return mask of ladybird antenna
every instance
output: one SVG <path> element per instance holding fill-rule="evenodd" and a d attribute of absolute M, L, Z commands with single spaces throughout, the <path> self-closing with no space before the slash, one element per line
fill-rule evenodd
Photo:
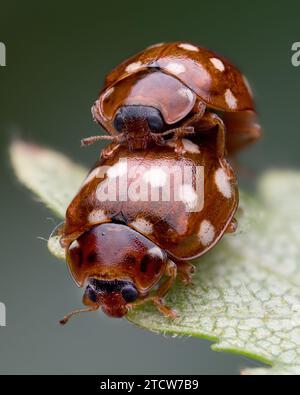
<path fill-rule="evenodd" d="M 180 127 L 171 129 L 161 133 L 156 133 L 153 135 L 162 137 L 172 134 L 179 136 L 181 135 L 182 137 L 188 134 L 194 134 L 194 127 L 190 126 L 182 126 Z"/>
<path fill-rule="evenodd" d="M 78 315 L 82 313 L 91 312 L 95 311 L 99 309 L 99 306 L 92 306 L 94 307 L 89 307 L 87 308 L 74 310 L 69 313 L 62 319 L 58 322 L 62 325 L 65 325 L 70 319 L 72 317 L 76 315 Z"/>
<path fill-rule="evenodd" d="M 119 141 L 123 134 L 120 134 L 116 136 L 106 135 L 102 135 L 92 136 L 85 138 L 81 140 L 81 145 L 82 147 L 91 145 L 99 141 L 104 140 L 113 140 L 117 142 Z"/>

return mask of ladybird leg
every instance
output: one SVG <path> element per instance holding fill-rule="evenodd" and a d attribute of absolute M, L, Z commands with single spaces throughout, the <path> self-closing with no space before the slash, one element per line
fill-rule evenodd
<path fill-rule="evenodd" d="M 183 126 L 181 127 L 172 129 L 162 133 L 158 134 L 156 134 L 156 136 L 163 137 L 172 134 L 174 135 L 175 147 L 175 152 L 179 154 L 184 154 L 185 152 L 184 145 L 182 141 L 183 137 L 189 134 L 194 134 L 195 132 L 193 127 L 191 126 Z"/>
<path fill-rule="evenodd" d="M 195 266 L 190 263 L 186 261 L 181 260 L 177 260 L 176 262 L 177 266 L 178 274 L 182 282 L 186 285 L 191 285 L 192 283 L 192 276 L 195 272 Z"/>
<path fill-rule="evenodd" d="M 155 296 L 148 296 L 138 301 L 128 305 L 128 308 L 133 308 L 137 306 L 141 305 L 149 301 L 151 301 L 161 313 L 170 318 L 177 318 L 177 313 L 169 307 L 165 305 L 163 298 L 167 293 L 174 283 L 176 279 L 177 273 L 177 265 L 173 261 L 169 260 L 164 274 L 169 277 L 158 289 Z"/>
<path fill-rule="evenodd" d="M 110 144 L 102 150 L 100 157 L 106 159 L 110 157 L 116 149 L 117 150 L 120 146 L 120 144 L 118 143 L 113 143 L 111 144 Z"/>
<path fill-rule="evenodd" d="M 157 291 L 155 296 L 152 297 L 152 302 L 161 313 L 170 318 L 175 318 L 177 317 L 177 313 L 165 304 L 163 298 L 167 293 L 174 283 L 176 279 L 177 273 L 177 266 L 173 261 L 169 260 L 165 271 L 165 275 L 169 277 L 160 287 Z"/>
<path fill-rule="evenodd" d="M 91 312 L 95 311 L 99 309 L 99 305 L 95 305 L 97 306 L 92 306 L 87 308 L 79 309 L 72 311 L 65 316 L 64 317 L 64 318 L 59 321 L 61 325 L 65 325 L 70 319 L 72 317 L 76 315 L 78 315 L 82 313 Z"/>
<path fill-rule="evenodd" d="M 174 261 L 168 260 L 165 272 L 164 274 L 169 277 L 158 289 L 156 293 L 156 297 L 157 296 L 160 298 L 164 297 L 167 293 L 174 283 L 176 279 L 177 275 L 177 265 L 173 262 Z"/>
<path fill-rule="evenodd" d="M 93 121 L 97 123 L 102 127 L 105 122 L 105 121 L 99 111 L 99 100 L 97 100 L 94 104 L 91 109 L 92 117 L 93 117 Z M 110 133 L 112 132 L 110 131 L 109 131 Z"/>
<path fill-rule="evenodd" d="M 225 134 L 226 128 L 224 123 L 220 117 L 216 114 L 210 112 L 206 112 L 203 116 L 200 121 L 195 128 L 196 128 L 196 132 L 206 131 L 213 128 L 217 126 L 218 127 L 217 142 L 217 151 L 220 158 L 224 157 L 226 151 L 225 144 Z"/>
<path fill-rule="evenodd" d="M 152 301 L 155 306 L 158 310 L 160 312 L 168 318 L 170 318 L 174 319 L 178 317 L 178 314 L 172 309 L 164 304 L 164 300 L 163 299 L 156 296 L 152 298 Z"/>
<path fill-rule="evenodd" d="M 233 233 L 237 230 L 238 224 L 237 220 L 234 217 L 228 225 L 225 231 L 225 233 Z"/>
<path fill-rule="evenodd" d="M 194 109 L 195 113 L 191 118 L 190 118 L 185 121 L 185 122 L 181 125 L 185 127 L 188 126 L 192 126 L 198 123 L 202 118 L 205 113 L 206 108 L 206 104 L 204 102 L 200 101 L 197 103 L 196 104 Z"/>
<path fill-rule="evenodd" d="M 194 134 L 195 132 L 193 127 L 191 126 L 183 126 L 177 128 L 171 129 L 161 133 L 151 133 L 151 137 L 153 135 L 154 138 L 158 136 L 158 137 L 162 137 L 167 136 L 171 134 L 176 135 L 181 135 L 181 137 L 182 137 L 188 134 Z"/>
<path fill-rule="evenodd" d="M 184 155 L 186 152 L 185 148 L 184 150 L 184 145 L 182 141 L 182 137 L 181 133 L 175 133 L 175 147 L 174 151 L 178 154 L 180 155 Z"/>
<path fill-rule="evenodd" d="M 100 115 L 98 109 L 98 105 L 99 101 L 97 100 L 92 107 L 91 110 L 92 115 L 94 122 L 99 123 Z"/>

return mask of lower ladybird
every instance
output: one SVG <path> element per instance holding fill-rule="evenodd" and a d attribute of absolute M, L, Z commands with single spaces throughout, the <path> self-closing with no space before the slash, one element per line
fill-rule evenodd
<path fill-rule="evenodd" d="M 85 287 L 83 302 L 87 308 L 74 311 L 64 317 L 61 323 L 65 324 L 70 317 L 81 312 L 101 309 L 108 315 L 114 317 L 123 317 L 131 308 L 149 301 L 168 317 L 176 317 L 171 305 L 167 306 L 163 299 L 174 282 L 177 276 L 188 285 L 191 281 L 191 276 L 195 268 L 189 261 L 199 257 L 212 248 L 226 232 L 233 232 L 236 226 L 234 217 L 238 204 L 238 193 L 235 176 L 230 166 L 224 158 L 220 158 L 215 151 L 215 139 L 211 138 L 201 146 L 194 144 L 191 140 L 183 139 L 186 154 L 178 156 L 174 151 L 172 139 L 167 145 L 148 151 L 131 151 L 125 146 L 120 147 L 108 158 L 100 160 L 90 172 L 79 191 L 67 209 L 65 222 L 62 228 L 60 242 L 66 251 L 67 261 L 71 274 L 78 286 Z"/>

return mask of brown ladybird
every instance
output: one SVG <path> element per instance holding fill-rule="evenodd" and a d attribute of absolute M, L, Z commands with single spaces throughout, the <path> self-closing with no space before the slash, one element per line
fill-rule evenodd
<path fill-rule="evenodd" d="M 182 141 L 183 136 L 200 132 L 202 134 L 215 128 L 219 131 L 217 150 L 220 157 L 227 151 L 230 155 L 260 137 L 260 125 L 258 124 L 250 87 L 246 79 L 239 70 L 224 58 L 209 50 L 189 43 L 175 42 L 151 46 L 125 61 L 108 74 L 98 99 L 92 108 L 93 118 L 111 135 L 107 136 L 95 136 L 82 140 L 83 146 L 104 139 L 113 143 L 103 150 L 103 156 L 108 156 L 121 144 L 125 144 L 131 149 L 144 149 L 154 143 L 162 145 L 168 137 L 172 136 L 176 138 L 175 152 L 184 153 Z"/>
<path fill-rule="evenodd" d="M 83 311 L 93 311 L 101 308 L 108 316 L 123 317 L 131 307 L 151 300 L 161 312 L 170 317 L 175 317 L 175 312 L 165 304 L 163 298 L 175 281 L 177 274 L 186 283 L 190 283 L 193 267 L 188 261 L 197 258 L 207 252 L 218 242 L 225 232 L 235 231 L 234 215 L 238 205 L 238 193 L 235 175 L 226 160 L 216 153 L 216 132 L 214 138 L 207 135 L 201 147 L 189 139 L 181 140 L 186 152 L 179 157 L 174 151 L 175 139 L 171 139 L 163 146 L 157 146 L 152 150 L 132 152 L 126 145 L 120 146 L 110 158 L 100 159 L 85 180 L 80 190 L 67 209 L 65 222 L 61 236 L 61 244 L 66 250 L 67 262 L 72 276 L 79 287 L 85 287 L 83 302 L 88 308 L 71 312 L 60 323 L 66 323 L 70 317 Z"/>

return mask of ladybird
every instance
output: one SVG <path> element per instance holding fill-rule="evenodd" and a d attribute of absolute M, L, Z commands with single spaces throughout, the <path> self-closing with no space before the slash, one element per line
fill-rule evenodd
<path fill-rule="evenodd" d="M 119 146 L 109 158 L 101 158 L 91 170 L 78 193 L 68 207 L 65 220 L 61 233 L 60 243 L 65 248 L 67 260 L 71 275 L 79 287 L 86 287 L 82 302 L 88 307 L 74 311 L 64 317 L 61 323 L 65 324 L 71 316 L 84 311 L 94 311 L 100 309 L 109 316 L 122 317 L 132 308 L 149 300 L 164 314 L 169 317 L 176 317 L 176 312 L 166 305 L 163 299 L 178 275 L 186 284 L 190 283 L 194 268 L 189 261 L 199 257 L 211 249 L 221 238 L 225 232 L 233 232 L 237 226 L 234 217 L 238 204 L 238 191 L 235 175 L 227 161 L 216 153 L 216 132 L 214 137 L 206 136 L 201 147 L 190 139 L 181 139 L 186 153 L 179 157 L 174 150 L 176 139 L 169 139 L 164 146 L 157 146 L 152 150 L 132 152 L 126 145 Z"/>
<path fill-rule="evenodd" d="M 261 129 L 258 123 L 250 86 L 243 74 L 226 59 L 207 49 L 189 43 L 175 42 L 151 46 L 125 61 L 108 74 L 98 99 L 92 107 L 93 118 L 108 132 L 108 136 L 93 136 L 82 140 L 82 145 L 88 145 L 100 140 L 111 140 L 112 144 L 103 150 L 103 156 L 109 156 L 121 144 L 125 144 L 132 150 L 145 149 L 152 144 L 162 145 L 170 137 L 176 137 L 175 152 L 184 153 L 182 138 L 198 132 L 202 134 L 216 128 L 219 132 L 217 149 L 220 156 L 224 156 L 225 153 L 232 154 L 260 137 Z"/>

